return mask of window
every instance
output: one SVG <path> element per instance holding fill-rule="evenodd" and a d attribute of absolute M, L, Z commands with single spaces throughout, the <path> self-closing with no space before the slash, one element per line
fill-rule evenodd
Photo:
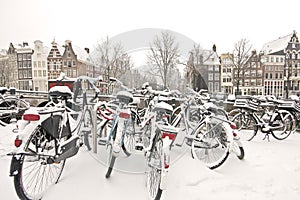
<path fill-rule="evenodd" d="M 224 78 L 223 77 L 223 82 L 228 82 L 226 80 L 228 79 Z"/>
<path fill-rule="evenodd" d="M 219 66 L 215 65 L 217 66 L 214 67 L 216 72 L 219 72 Z"/>
<path fill-rule="evenodd" d="M 227 72 L 231 73 L 231 68 L 229 68 L 228 67 Z"/>
<path fill-rule="evenodd" d="M 208 66 L 208 70 L 211 71 L 213 71 L 213 66 L 209 65 L 211 66 Z"/>
<path fill-rule="evenodd" d="M 41 61 L 38 61 L 38 68 L 41 68 Z"/>
<path fill-rule="evenodd" d="M 69 59 L 71 56 L 70 52 L 69 51 L 67 55 Z"/>
<path fill-rule="evenodd" d="M 18 57 L 18 61 L 22 61 L 22 54 L 18 54 L 17 57 Z"/>
<path fill-rule="evenodd" d="M 271 58 L 271 62 L 274 62 L 274 58 L 272 56 Z"/>
<path fill-rule="evenodd" d="M 259 79 L 257 81 L 257 86 L 262 86 L 262 81 L 263 80 Z"/>
<path fill-rule="evenodd" d="M 220 83 L 216 82 L 214 84 L 214 91 L 217 92 L 219 91 L 219 84 Z"/>
<path fill-rule="evenodd" d="M 42 70 L 38 70 L 38 77 L 42 77 Z"/>
<path fill-rule="evenodd" d="M 270 79 L 274 78 L 272 77 L 272 73 L 270 73 Z"/>
<path fill-rule="evenodd" d="M 35 61 L 32 63 L 34 64 L 34 68 L 38 67 L 37 66 L 37 62 Z"/>
<path fill-rule="evenodd" d="M 74 59 L 73 61 L 73 66 L 77 65 L 76 64 L 76 61 Z"/>
<path fill-rule="evenodd" d="M 276 58 L 276 62 L 279 62 L 279 58 L 277 56 Z"/>
<path fill-rule="evenodd" d="M 282 56 L 280 59 L 281 62 L 284 62 Z"/>
<path fill-rule="evenodd" d="M 73 67 L 71 65 L 71 61 L 69 59 L 68 63 L 68 67 Z"/>
<path fill-rule="evenodd" d="M 32 78 L 32 70 L 28 70 L 28 78 Z"/>
<path fill-rule="evenodd" d="M 76 77 L 77 75 L 77 74 L 76 70 L 73 70 L 73 77 Z"/>
<path fill-rule="evenodd" d="M 209 92 L 213 92 L 213 82 L 209 82 L 208 85 Z"/>
<path fill-rule="evenodd" d="M 64 66 L 67 66 L 67 62 L 68 61 L 64 60 Z"/>
<path fill-rule="evenodd" d="M 37 70 L 34 70 L 34 77 L 37 77 Z"/>
<path fill-rule="evenodd" d="M 268 73 L 266 73 L 265 76 L 266 79 L 268 79 Z"/>
<path fill-rule="evenodd" d="M 45 61 L 42 61 L 42 67 L 45 68 Z"/>
<path fill-rule="evenodd" d="M 43 77 L 46 77 L 46 70 L 43 70 Z"/>
<path fill-rule="evenodd" d="M 275 73 L 275 79 L 278 79 L 278 73 Z"/>
<path fill-rule="evenodd" d="M 213 80 L 213 75 L 214 74 L 210 73 L 208 75 L 208 80 L 211 81 Z"/>
<path fill-rule="evenodd" d="M 265 66 L 265 69 L 266 71 L 270 69 L 269 68 L 268 66 Z"/>
<path fill-rule="evenodd" d="M 215 79 L 213 80 L 219 81 L 219 74 L 215 74 Z"/>

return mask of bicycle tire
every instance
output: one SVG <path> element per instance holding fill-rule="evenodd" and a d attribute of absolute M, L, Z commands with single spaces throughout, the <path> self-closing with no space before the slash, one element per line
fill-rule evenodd
<path fill-rule="evenodd" d="M 239 131 L 239 135 L 242 141 L 251 141 L 256 135 L 258 131 L 258 127 L 257 123 L 255 119 L 250 113 L 246 112 L 244 113 L 239 113 L 232 118 L 232 122 L 234 122 L 238 131 Z"/>
<path fill-rule="evenodd" d="M 274 138 L 278 140 L 283 140 L 285 139 L 293 132 L 294 128 L 293 129 L 294 123 L 294 118 L 292 114 L 288 111 L 284 110 L 280 110 L 279 113 L 274 120 L 274 121 L 269 122 L 272 124 L 278 122 L 283 125 L 283 130 L 277 129 L 272 130 L 271 133 Z"/>
<path fill-rule="evenodd" d="M 113 154 L 113 150 L 112 145 L 109 145 L 108 148 L 109 148 L 108 163 L 108 169 L 106 173 L 105 177 L 108 178 L 110 177 L 115 163 L 116 158 Z"/>
<path fill-rule="evenodd" d="M 229 155 L 229 146 L 227 136 L 228 138 L 228 131 L 222 123 L 215 124 L 211 120 L 211 124 L 207 123 L 203 123 L 195 132 L 195 137 L 193 140 L 191 145 L 193 158 L 196 158 L 204 163 L 208 168 L 213 169 L 217 168 L 225 162 Z"/>
<path fill-rule="evenodd" d="M 129 123 L 126 129 L 126 131 L 123 140 L 122 145 L 122 149 L 126 156 L 129 156 L 134 152 L 136 144 L 135 135 L 136 134 L 135 129 L 135 122 L 133 118 Z"/>
<path fill-rule="evenodd" d="M 52 145 L 54 145 L 53 140 L 48 141 L 49 137 L 45 133 L 39 125 L 34 131 L 31 135 L 26 145 L 25 150 L 29 154 L 22 154 L 19 160 L 20 169 L 18 173 L 14 177 L 14 183 L 15 189 L 17 194 L 20 199 L 41 199 L 44 193 L 52 184 L 56 184 L 61 176 L 63 170 L 65 165 L 66 160 L 63 160 L 57 163 L 46 160 L 46 155 L 45 157 L 41 156 L 41 152 L 46 154 L 54 150 Z M 39 152 L 34 152 L 34 149 L 41 149 L 37 151 Z M 36 193 L 37 186 L 39 187 Z M 31 188 L 33 184 L 35 187 Z M 35 184 L 31 183 L 35 181 Z M 34 190 L 31 192 L 30 190 Z M 50 143 L 47 145 L 48 142 Z"/>
<path fill-rule="evenodd" d="M 245 156 L 245 152 L 243 146 L 239 145 L 234 139 L 232 145 L 234 146 L 232 147 L 233 151 L 236 155 L 238 158 L 238 159 L 243 160 Z"/>
<path fill-rule="evenodd" d="M 161 198 L 163 190 L 160 188 L 161 174 L 161 169 L 162 165 L 161 161 L 162 151 L 162 141 L 158 139 L 154 146 L 147 159 L 147 168 L 146 172 L 147 184 L 146 183 L 149 199 L 154 200 L 158 200 Z"/>

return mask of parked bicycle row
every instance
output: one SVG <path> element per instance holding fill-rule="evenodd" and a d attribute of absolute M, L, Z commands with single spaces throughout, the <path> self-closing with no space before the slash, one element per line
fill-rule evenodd
<path fill-rule="evenodd" d="M 106 178 L 111 176 L 116 161 L 122 152 L 127 156 L 140 152 L 144 155 L 146 166 L 147 191 L 150 199 L 160 199 L 163 191 L 167 188 L 168 173 L 172 163 L 171 152 L 173 148 L 179 148 L 183 146 L 190 148 L 191 156 L 205 163 L 210 169 L 214 169 L 222 165 L 226 160 L 231 152 L 237 155 L 238 159 L 243 159 L 245 154 L 240 138 L 252 133 L 252 139 L 257 133 L 259 127 L 266 135 L 271 134 L 276 138 L 283 139 L 294 130 L 295 124 L 294 116 L 287 110 L 279 109 L 280 105 L 275 104 L 274 109 L 269 109 L 270 105 L 263 107 L 262 101 L 256 98 L 240 99 L 235 100 L 235 109 L 228 114 L 224 109 L 217 106 L 209 101 L 209 96 L 206 91 L 195 92 L 187 86 L 185 94 L 178 91 L 156 91 L 146 82 L 140 90 L 126 88 L 122 82 L 114 78 L 110 79 L 111 84 L 114 84 L 114 94 L 109 97 L 109 101 L 99 101 L 104 97 L 99 95 L 99 91 L 95 85 L 98 80 L 87 77 L 79 77 L 73 94 L 67 86 L 55 86 L 49 90 L 49 101 L 42 107 L 25 107 L 22 119 L 6 121 L 16 123 L 16 127 L 13 131 L 16 136 L 15 142 L 16 150 L 8 154 L 12 157 L 10 174 L 14 179 L 15 188 L 20 199 L 41 199 L 44 193 L 50 185 L 58 182 L 67 159 L 77 154 L 80 147 L 84 145 L 86 149 L 92 153 L 96 151 L 98 146 L 105 146 L 99 154 L 108 154 Z M 179 135 L 183 136 L 184 140 L 178 141 Z M 11 109 L 18 112 L 20 109 Z M 267 121 L 265 116 L 270 116 Z M 11 117 L 16 118 L 17 114 Z"/>

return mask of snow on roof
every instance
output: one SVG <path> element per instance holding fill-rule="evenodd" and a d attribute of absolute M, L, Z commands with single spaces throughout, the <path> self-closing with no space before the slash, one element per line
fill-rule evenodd
<path fill-rule="evenodd" d="M 204 56 L 203 57 L 204 66 L 205 65 L 216 65 L 220 64 L 219 59 L 217 53 L 211 50 L 201 50 L 200 55 Z"/>
<path fill-rule="evenodd" d="M 83 49 L 78 46 L 74 45 L 73 47 L 72 45 L 75 54 L 77 55 L 77 59 L 81 61 L 87 62 L 91 62 L 90 59 L 90 57 L 88 53 Z"/>
<path fill-rule="evenodd" d="M 283 37 L 281 37 L 275 40 L 269 42 L 263 45 L 261 52 L 265 54 L 265 55 L 277 52 L 282 50 L 286 48 L 293 34 L 290 34 Z"/>

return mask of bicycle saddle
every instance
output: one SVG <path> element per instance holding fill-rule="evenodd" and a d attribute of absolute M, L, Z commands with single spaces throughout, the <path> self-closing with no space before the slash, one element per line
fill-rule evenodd
<path fill-rule="evenodd" d="M 52 97 L 57 97 L 68 98 L 72 98 L 72 93 L 68 86 L 56 86 L 52 87 L 49 91 L 49 95 Z"/>
<path fill-rule="evenodd" d="M 2 94 L 2 95 L 6 93 L 8 90 L 6 87 L 0 87 L 0 94 Z"/>

